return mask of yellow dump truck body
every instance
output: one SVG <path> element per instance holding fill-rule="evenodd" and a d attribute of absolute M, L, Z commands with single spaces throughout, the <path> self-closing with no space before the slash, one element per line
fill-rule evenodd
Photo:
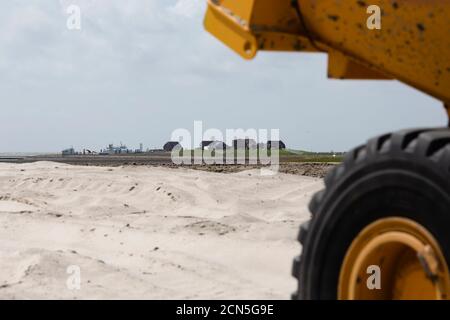
<path fill-rule="evenodd" d="M 414 87 L 450 105 L 450 0 L 374 0 L 368 1 L 354 0 L 209 0 L 205 23 L 206 29 L 246 59 L 254 58 L 258 50 L 271 50 L 309 52 L 326 52 L 329 56 L 329 77 L 340 79 L 397 79 Z M 377 15 L 376 8 L 380 9 L 380 29 L 370 29 L 368 24 Z"/>

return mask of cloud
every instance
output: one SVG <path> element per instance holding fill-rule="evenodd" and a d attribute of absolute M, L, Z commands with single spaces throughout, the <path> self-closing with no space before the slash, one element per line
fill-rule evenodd
<path fill-rule="evenodd" d="M 188 0 L 169 1 L 151 0 L 144 1 L 138 0 L 119 1 L 115 0 L 61 0 L 57 3 L 45 2 L 35 0 L 27 1 L 22 0 L 13 5 L 9 5 L 7 18 L 1 21 L 0 44 L 2 48 L 2 71 L 9 74 L 15 73 L 16 77 L 29 78 L 44 76 L 46 80 L 51 80 L 52 75 L 60 76 L 62 72 L 53 72 L 57 70 L 64 72 L 69 71 L 68 77 L 82 76 L 83 70 L 90 69 L 93 64 L 97 69 L 96 75 L 100 78 L 115 71 L 138 69 L 142 72 L 153 70 L 180 73 L 189 73 L 205 64 L 201 56 L 207 57 L 206 37 L 201 29 L 201 13 L 204 6 L 204 1 Z M 82 31 L 71 31 L 66 28 L 67 17 L 66 8 L 73 4 L 79 5 L 81 11 Z M 198 25 L 192 23 L 195 17 Z"/>
<path fill-rule="evenodd" d="M 307 55 L 290 53 L 260 54 L 253 62 L 244 61 L 203 29 L 202 21 L 206 0 L 67 0 L 53 1 L 31 0 L 0 1 L 0 110 L 5 123 L 0 128 L 0 136 L 11 137 L 0 141 L 0 150 L 58 150 L 69 145 L 91 147 L 103 147 L 107 142 L 120 141 L 143 142 L 159 147 L 175 127 L 189 127 L 193 120 L 204 120 L 207 125 L 230 127 L 281 128 L 290 137 L 282 139 L 299 148 L 311 141 L 302 132 L 316 132 L 313 147 L 320 150 L 343 150 L 375 133 L 405 126 L 407 121 L 421 125 L 437 123 L 442 107 L 433 114 L 429 105 L 437 102 L 396 83 L 353 82 L 345 83 L 326 80 L 326 58 L 322 55 Z M 80 6 L 82 23 L 81 31 L 67 30 L 67 7 L 73 4 Z M 375 117 L 390 113 L 396 109 L 400 115 L 374 121 Z M 419 115 L 416 122 L 410 115 L 414 107 Z M 337 131 L 344 132 L 340 139 L 332 139 Z M 392 100 L 385 92 L 391 92 Z"/>
<path fill-rule="evenodd" d="M 169 7 L 168 11 L 177 15 L 182 16 L 188 18 L 192 18 L 195 16 L 200 14 L 201 10 L 204 6 L 205 5 L 203 5 L 205 1 L 199 0 L 178 0 L 174 5 Z"/>

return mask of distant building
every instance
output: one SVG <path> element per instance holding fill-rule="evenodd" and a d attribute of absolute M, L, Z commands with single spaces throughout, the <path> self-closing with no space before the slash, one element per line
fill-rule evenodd
<path fill-rule="evenodd" d="M 125 154 L 130 153 L 130 151 L 125 145 L 115 146 L 113 144 L 109 144 L 107 148 L 103 150 L 100 151 L 100 154 L 103 155 L 121 154 Z"/>
<path fill-rule="evenodd" d="M 248 150 L 251 149 L 255 149 L 257 148 L 257 144 L 255 140 L 246 138 L 247 139 L 237 139 L 233 140 L 233 148 L 236 149 L 244 149 Z"/>
<path fill-rule="evenodd" d="M 180 143 L 175 141 L 170 141 L 163 145 L 163 150 L 169 152 L 173 151 L 173 149 L 177 148 L 182 149 L 182 147 Z"/>
<path fill-rule="evenodd" d="M 273 149 L 271 148 L 282 150 L 286 149 L 286 146 L 284 142 L 282 141 L 278 141 L 272 140 L 274 141 L 268 141 L 267 144 L 267 149 Z"/>
<path fill-rule="evenodd" d="M 200 146 L 202 150 L 207 149 L 208 146 L 214 142 L 215 141 L 211 141 L 207 140 L 206 141 L 202 141 L 200 144 Z"/>
<path fill-rule="evenodd" d="M 134 153 L 135 152 L 137 154 L 142 153 L 144 152 L 143 148 L 143 144 L 141 143 L 140 142 L 139 149 L 135 149 Z"/>
<path fill-rule="evenodd" d="M 208 145 L 202 148 L 204 150 L 225 150 L 229 147 L 224 142 L 220 141 L 211 141 Z"/>
<path fill-rule="evenodd" d="M 265 143 L 258 143 L 257 147 L 259 148 L 257 149 L 267 149 L 267 144 Z"/>
<path fill-rule="evenodd" d="M 224 149 L 228 148 L 228 145 L 221 141 L 203 141 L 202 140 L 201 145 L 202 150 L 216 150 Z"/>
<path fill-rule="evenodd" d="M 62 155 L 65 156 L 71 155 L 75 155 L 76 153 L 73 147 L 71 148 L 69 148 L 62 151 Z"/>

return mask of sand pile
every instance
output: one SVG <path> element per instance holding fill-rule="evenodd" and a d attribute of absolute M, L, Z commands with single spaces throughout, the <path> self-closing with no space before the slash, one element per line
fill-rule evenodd
<path fill-rule="evenodd" d="M 47 162 L 30 164 L 0 164 L 0 298 L 119 298 L 174 299 L 178 298 L 233 299 L 287 299 L 296 286 L 295 280 L 290 277 L 291 260 L 301 249 L 295 240 L 299 223 L 309 218 L 307 204 L 312 194 L 322 187 L 322 182 L 315 178 L 282 174 L 261 177 L 259 169 L 230 174 L 205 172 L 196 170 L 135 167 L 86 167 Z M 79 274 L 66 272 L 74 267 L 80 270 L 80 289 L 73 288 L 72 276 Z"/>

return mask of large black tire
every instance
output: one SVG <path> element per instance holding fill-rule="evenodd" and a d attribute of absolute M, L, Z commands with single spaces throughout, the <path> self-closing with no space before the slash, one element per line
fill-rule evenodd
<path fill-rule="evenodd" d="M 356 148 L 347 154 L 343 163 L 329 172 L 325 179 L 325 189 L 315 194 L 309 205 L 312 216 L 310 221 L 301 225 L 298 239 L 303 247 L 301 256 L 295 258 L 293 266 L 293 276 L 298 279 L 298 290 L 292 295 L 292 299 L 337 299 L 339 273 L 346 252 L 353 240 L 363 228 L 378 219 L 393 216 L 410 218 L 423 226 L 438 240 L 448 265 L 450 253 L 450 128 L 440 129 L 421 129 L 407 130 L 385 135 L 369 140 L 367 144 Z"/>

